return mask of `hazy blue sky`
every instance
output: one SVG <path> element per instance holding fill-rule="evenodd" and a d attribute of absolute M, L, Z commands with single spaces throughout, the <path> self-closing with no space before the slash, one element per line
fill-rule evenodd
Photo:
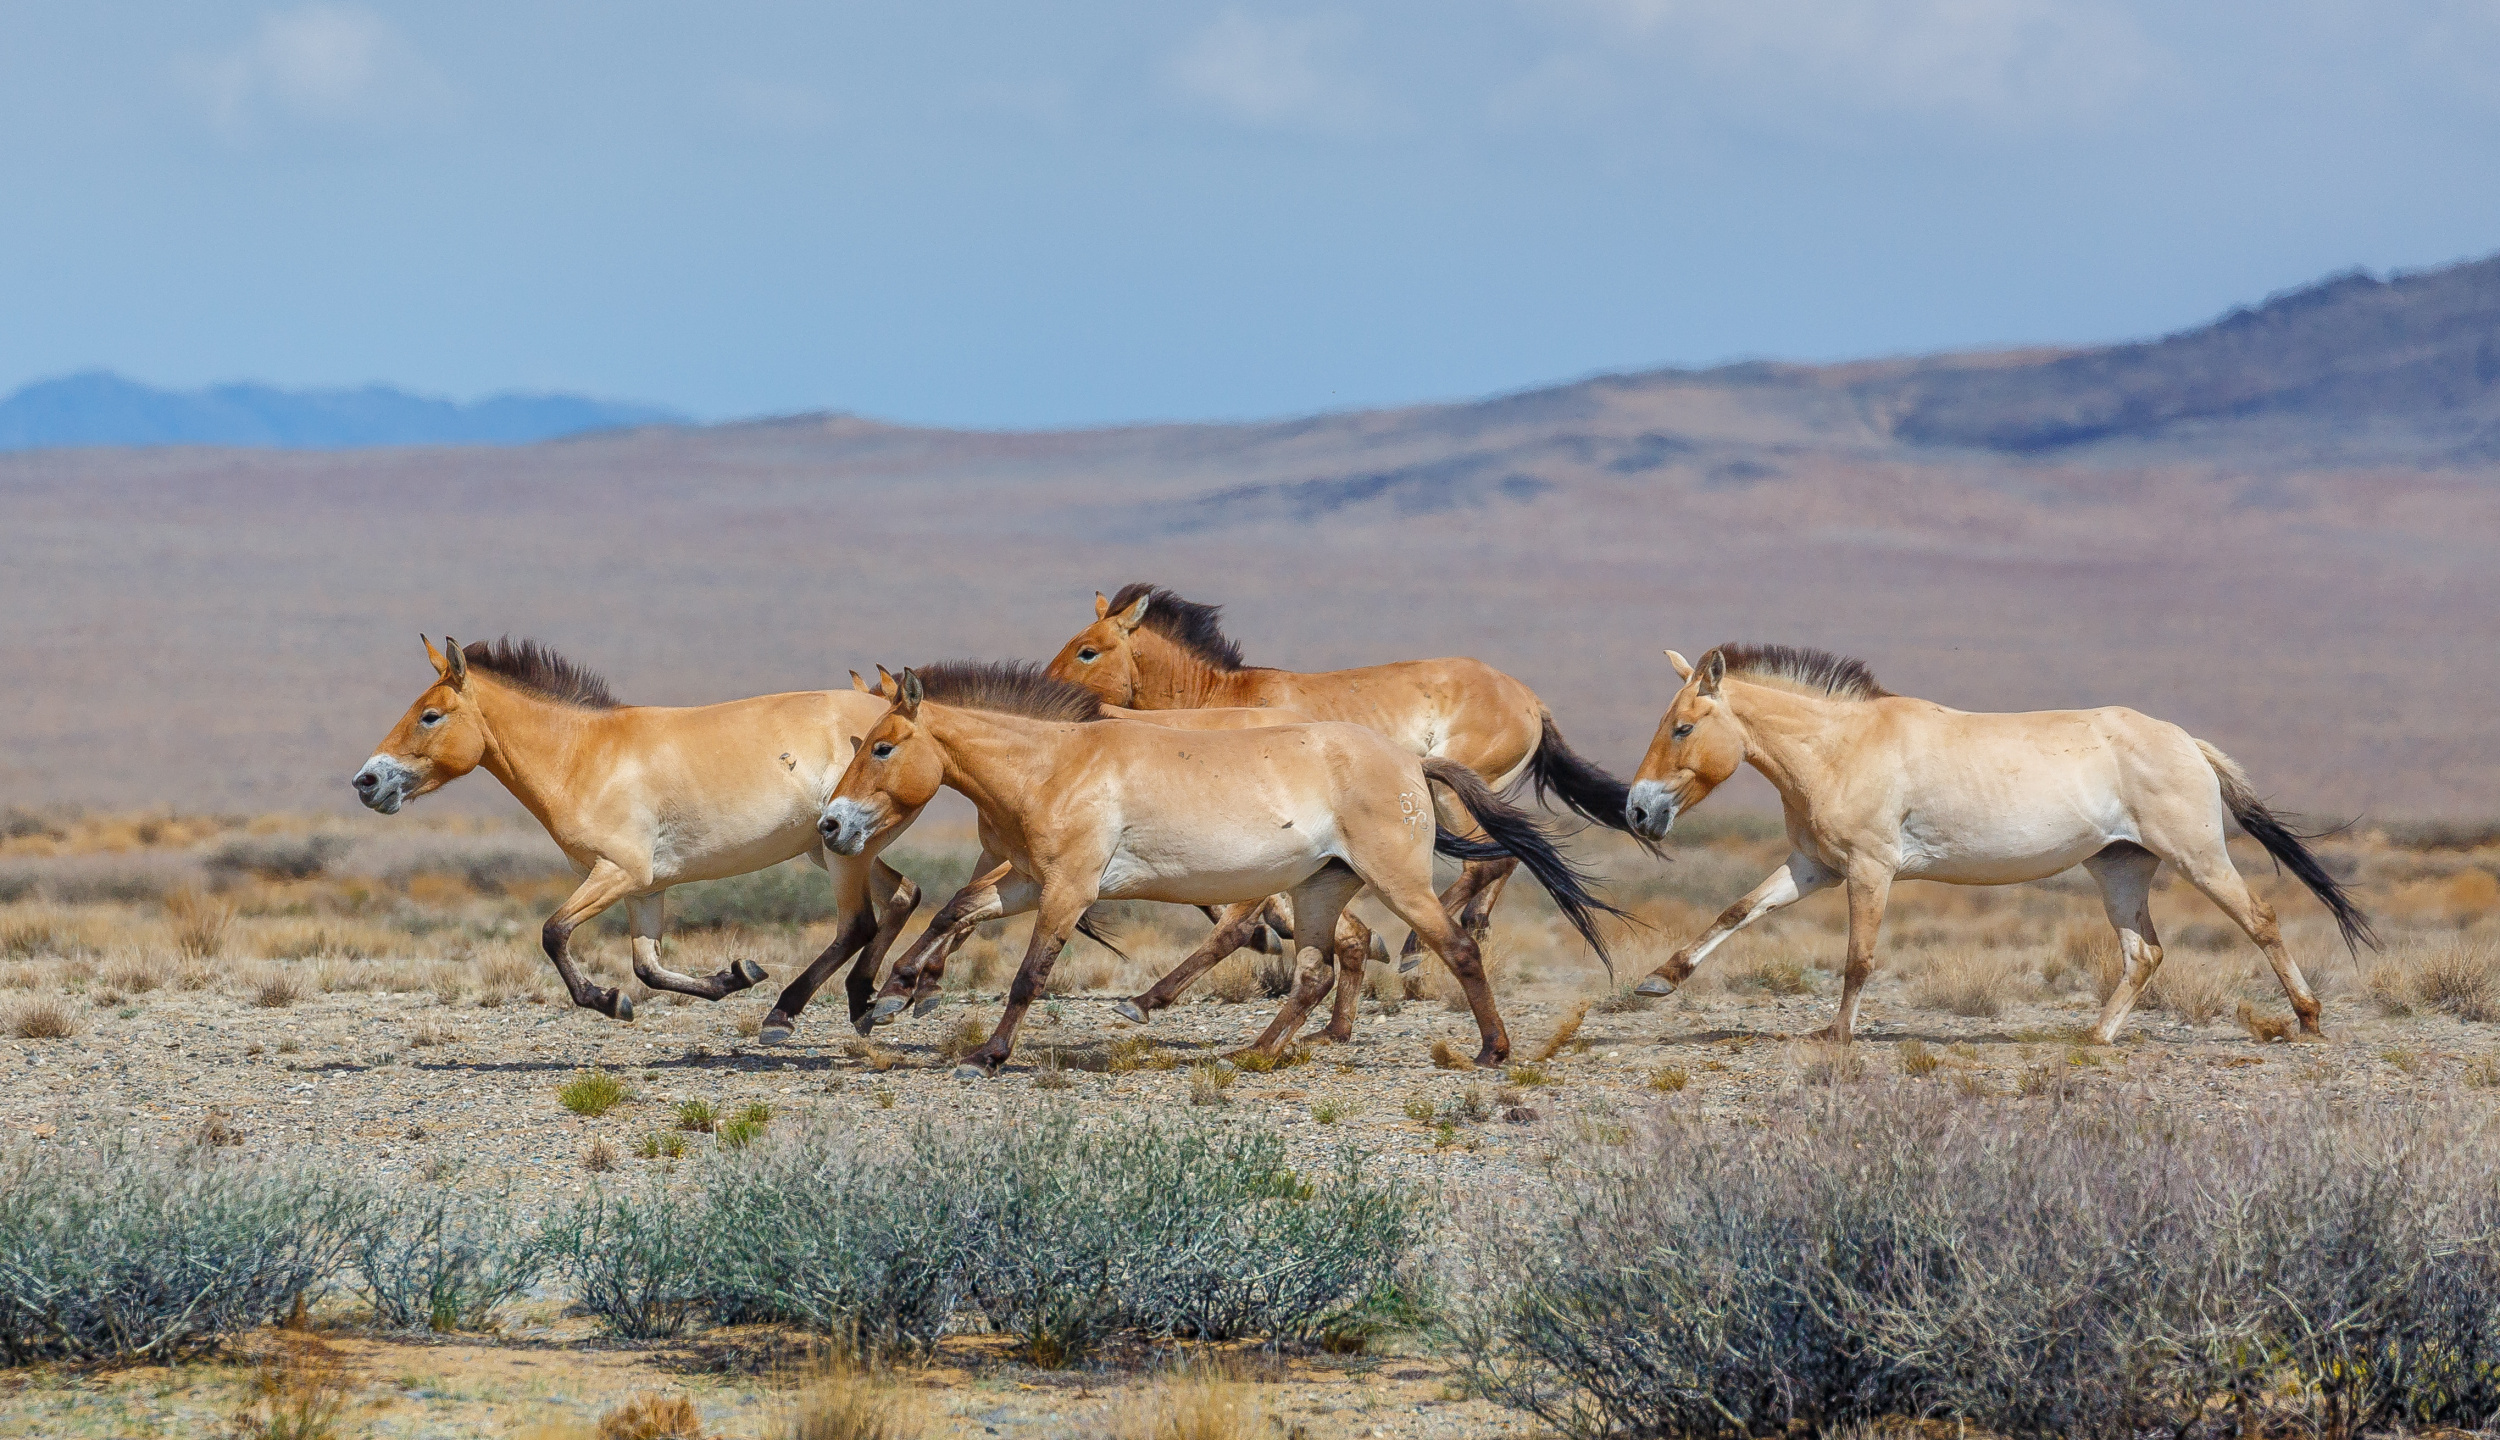
<path fill-rule="evenodd" d="M 2500 250 L 2500 0 L 2197 0 L 1480 0 L 1288 6 L 1152 3 L 664 4 L 80 4 L 0 7 L 0 388 L 90 365 L 182 387 L 238 377 L 321 386 L 379 380 L 461 397 L 515 386 L 673 403 L 707 417 L 829 407 L 913 420 L 1002 426 L 1268 413 L 1478 394 L 1610 369 L 1760 356 L 1815 358 L 2156 333 L 2347 265 L 2420 267 Z"/>

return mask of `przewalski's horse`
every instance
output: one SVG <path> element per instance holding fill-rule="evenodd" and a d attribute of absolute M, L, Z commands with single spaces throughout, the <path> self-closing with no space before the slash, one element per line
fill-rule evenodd
<path fill-rule="evenodd" d="M 943 904 L 921 936 L 894 967 L 872 1011 L 853 1022 L 863 1036 L 909 1007 L 923 1017 L 941 1004 L 946 962 L 980 924 L 1032 911 L 1038 902 L 1039 886 L 999 858 L 981 821 L 982 846 L 971 879 Z M 1291 933 L 1290 911 L 1280 897 L 1229 907 L 1201 907 L 1217 927 L 1208 940 L 1145 994 L 1120 1003 L 1121 1012 L 1137 1019 L 1168 1005 L 1197 976 L 1271 926 L 1278 935 Z M 1280 708 L 1138 711 L 1094 703 L 1080 690 L 1069 686 L 1061 697 L 1067 704 L 1053 717 L 1079 723 L 1104 718 L 1130 719 L 1180 729 L 1246 729 L 1307 722 L 1307 718 Z M 1336 942 L 1341 951 L 1386 957 L 1378 939 L 1351 913 L 1339 914 Z M 899 695 L 899 681 L 881 664 L 873 687 L 856 671 L 851 672 L 853 688 L 889 701 Z M 1091 928 L 1090 919 L 1079 923 L 1078 930 L 1115 951 L 1109 938 Z"/>
<path fill-rule="evenodd" d="M 829 850 L 853 855 L 912 819 L 945 786 L 972 800 L 996 854 L 1038 882 L 1038 917 L 999 1027 L 957 1073 L 991 1075 L 1010 1055 L 1016 1029 L 1081 915 L 1099 898 L 1137 898 L 1195 905 L 1229 905 L 1290 891 L 1299 937 L 1332 935 L 1341 909 L 1366 884 L 1443 959 L 1464 989 L 1483 1038 L 1478 1064 L 1498 1064 L 1509 1048 L 1473 939 L 1444 913 L 1430 887 L 1434 849 L 1474 859 L 1500 852 L 1523 860 L 1602 957 L 1594 913 L 1613 909 L 1591 895 L 1531 817 L 1499 800 L 1470 769 L 1451 761 L 1419 758 L 1367 727 L 1325 723 L 1244 730 L 1190 731 L 1117 720 L 1083 720 L 1095 697 L 1020 666 L 959 664 L 905 672 L 894 707 L 872 727 L 824 809 L 821 825 Z M 1328 1038 L 1349 1039 L 1361 973 L 1331 975 L 1320 947 L 1299 947 L 1295 990 L 1255 1046 L 1272 1053 L 1288 1041 L 1330 977 L 1338 990 Z M 1432 790 L 1443 786 L 1492 841 L 1471 843 L 1435 824 Z"/>
<path fill-rule="evenodd" d="M 1110 705 L 1148 709 L 1282 706 L 1320 720 L 1354 723 L 1375 730 L 1420 757 L 1456 761 L 1498 790 L 1527 778 L 1541 799 L 1550 791 L 1572 810 L 1601 825 L 1624 831 L 1626 786 L 1570 749 L 1543 703 L 1525 684 L 1473 658 L 1447 658 L 1410 661 L 1329 672 L 1301 672 L 1245 666 L 1238 646 L 1221 632 L 1219 607 L 1193 603 L 1166 589 L 1137 581 L 1108 598 L 1096 593 L 1096 622 L 1076 634 L 1050 663 L 1050 676 L 1086 686 Z M 1515 859 L 1471 860 L 1442 902 L 1479 942 Z M 1442 825 L 1465 837 L 1474 833 L 1463 811 L 1449 808 L 1435 793 Z M 1416 955 L 1412 935 L 1404 953 Z"/>
<path fill-rule="evenodd" d="M 2124 708 L 1975 715 L 1885 691 L 1861 661 L 1779 645 L 1725 645 L 1706 652 L 1697 666 L 1665 652 L 1684 682 L 1660 723 L 1630 791 L 1627 816 L 1637 832 L 1654 840 L 1742 764 L 1750 763 L 1780 791 L 1792 852 L 1784 864 L 1639 984 L 1641 994 L 1669 994 L 1719 942 L 1764 915 L 1833 884 L 1846 884 L 1850 935 L 1842 999 L 1826 1038 L 1847 1041 L 1895 878 L 1992 885 L 2041 879 L 2081 863 L 2094 877 L 2124 954 L 2124 970 L 2093 1031 L 2107 1045 L 2163 958 L 2147 903 L 2158 867 L 2167 860 L 2232 919 L 2267 956 L 2306 1033 L 2319 1035 L 2319 1004 L 2283 944 L 2272 908 L 2249 892 L 2225 848 L 2226 814 L 2328 906 L 2348 947 L 2376 941 L 2366 917 L 2302 842 L 2311 838 L 2262 804 L 2233 760 L 2179 727 Z"/>
<path fill-rule="evenodd" d="M 784 989 L 765 1025 L 784 1034 L 817 988 L 851 953 L 863 956 L 848 981 L 853 1015 L 865 1010 L 878 961 L 918 903 L 918 887 L 878 860 L 826 859 L 815 827 L 824 797 L 850 757 L 851 743 L 886 712 L 883 700 L 844 691 L 786 693 L 694 708 L 621 706 L 599 678 L 529 640 L 459 646 L 447 637 L 444 651 L 425 643 L 439 678 L 421 694 L 352 780 L 360 801 L 384 815 L 480 766 L 492 773 L 533 814 L 585 878 L 543 928 L 543 945 L 576 1004 L 627 1021 L 634 1016 L 629 996 L 588 983 L 568 954 L 574 927 L 620 901 L 627 902 L 635 974 L 649 987 L 717 1000 L 767 978 L 751 960 L 699 980 L 660 966 L 664 890 L 679 883 L 749 873 L 805 853 L 828 867 L 835 887 L 839 934 L 822 955 Z"/>

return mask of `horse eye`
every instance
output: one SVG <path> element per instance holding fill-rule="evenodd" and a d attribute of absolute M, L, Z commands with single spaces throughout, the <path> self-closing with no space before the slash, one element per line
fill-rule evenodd
<path fill-rule="evenodd" d="M 1077 657 L 1081 663 L 1094 663 L 1099 657 L 1099 652 L 1091 648 L 1085 648 L 1078 652 Z"/>
<path fill-rule="evenodd" d="M 437 724 L 443 719 L 443 714 L 438 710 L 428 709 L 420 716 L 421 724 L 429 727 Z"/>
<path fill-rule="evenodd" d="M 895 748 L 891 742 L 880 742 L 872 748 L 872 755 L 879 760 L 890 758 Z"/>
<path fill-rule="evenodd" d="M 1683 738 L 1689 736 L 1694 729 L 1694 725 L 1689 722 L 1674 727 L 1671 738 Z"/>

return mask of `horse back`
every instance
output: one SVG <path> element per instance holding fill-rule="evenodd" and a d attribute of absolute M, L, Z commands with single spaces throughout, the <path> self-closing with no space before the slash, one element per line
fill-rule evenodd
<path fill-rule="evenodd" d="M 1542 737 L 1544 705 L 1527 685 L 1479 660 L 1465 657 L 1443 657 L 1324 672 L 1270 672 L 1264 687 L 1272 703 L 1289 706 L 1317 720 L 1351 723 L 1379 732 L 1413 755 L 1453 759 L 1495 782 L 1514 774 L 1535 752 Z"/>

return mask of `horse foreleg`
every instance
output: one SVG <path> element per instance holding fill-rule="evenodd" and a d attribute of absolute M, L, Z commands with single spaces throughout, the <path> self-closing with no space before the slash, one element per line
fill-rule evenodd
<path fill-rule="evenodd" d="M 1251 941 L 1253 933 L 1263 928 L 1275 899 L 1236 903 L 1217 912 L 1217 927 L 1201 945 L 1144 993 L 1115 1003 L 1114 1012 L 1135 1023 L 1146 1023 L 1155 1012 L 1168 1007 L 1201 975 Z"/>
<path fill-rule="evenodd" d="M 921 895 L 920 886 L 879 859 L 872 869 L 872 895 L 881 893 L 887 897 L 877 908 L 877 924 L 873 935 L 847 980 L 847 994 L 854 1023 L 868 1011 L 884 957 L 916 909 Z"/>
<path fill-rule="evenodd" d="M 786 986 L 761 1024 L 757 1038 L 764 1044 L 784 1044 L 793 1036 L 796 1018 L 817 991 L 848 958 L 866 953 L 880 927 L 870 887 L 873 881 L 882 887 L 886 876 L 893 875 L 898 891 L 889 898 L 910 905 L 917 903 L 917 887 L 881 864 L 828 854 L 824 858 L 829 879 L 835 890 L 836 936 L 823 952 Z M 861 1002 L 856 994 L 851 998 L 855 1017 Z"/>
<path fill-rule="evenodd" d="M 650 989 L 691 995 L 714 1001 L 751 987 L 767 978 L 765 970 L 753 960 L 741 958 L 710 977 L 699 979 L 665 967 L 660 962 L 660 941 L 664 926 L 664 891 L 635 896 L 626 902 L 634 972 Z"/>
<path fill-rule="evenodd" d="M 993 1035 L 980 1047 L 964 1056 L 954 1073 L 959 1078 L 986 1078 L 995 1074 L 1011 1055 L 1017 1029 L 1035 997 L 1044 992 L 1053 964 L 1097 893 L 1097 886 L 1065 885 L 1042 893 L 1038 913 L 1024 959 L 1010 989 L 1007 1006 Z M 1079 872 L 1099 875 L 1101 861 Z"/>
<path fill-rule="evenodd" d="M 888 979 L 871 1013 L 863 1018 L 862 1034 L 916 1004 L 923 1015 L 934 1007 L 949 958 L 981 924 L 1034 908 L 1039 890 L 1004 862 L 979 873 L 944 904 Z"/>
<path fill-rule="evenodd" d="M 1867 865 L 1848 876 L 1849 940 L 1842 995 L 1834 1022 L 1813 1037 L 1845 1045 L 1851 1041 L 1861 992 L 1872 971 L 1875 951 L 1893 877 L 1890 869 Z"/>
<path fill-rule="evenodd" d="M 634 1009 L 631 999 L 618 989 L 594 986 L 584 978 L 569 954 L 569 937 L 581 922 L 595 916 L 640 887 L 637 880 L 603 857 L 562 905 L 543 925 L 542 944 L 576 1006 L 593 1009 L 617 1019 L 631 1021 Z"/>
<path fill-rule="evenodd" d="M 1723 911 L 1704 932 L 1673 955 L 1636 986 L 1636 993 L 1655 996 L 1671 994 L 1717 946 L 1729 937 L 1768 914 L 1839 882 L 1838 874 L 1805 855 L 1792 853 L 1788 860 L 1740 900 Z"/>

